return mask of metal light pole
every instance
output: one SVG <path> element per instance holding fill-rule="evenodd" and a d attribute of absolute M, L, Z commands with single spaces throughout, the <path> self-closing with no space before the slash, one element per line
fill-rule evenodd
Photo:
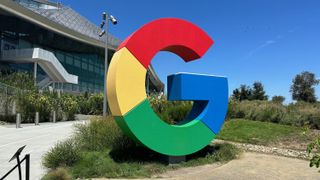
<path fill-rule="evenodd" d="M 37 84 L 37 62 L 34 62 L 34 86 L 38 85 Z"/>
<path fill-rule="evenodd" d="M 106 35 L 105 50 L 105 62 L 104 69 L 105 67 L 104 76 L 104 91 L 103 108 L 103 116 L 106 117 L 107 115 L 107 110 L 108 106 L 107 101 L 107 81 L 108 63 L 108 24 L 109 20 L 115 25 L 117 24 L 117 20 L 111 15 L 110 15 L 105 12 L 103 12 L 102 17 L 102 22 L 100 26 L 101 30 L 100 34 L 99 35 L 101 38 L 104 34 Z M 105 28 L 105 29 L 102 28 L 106 27 Z"/>

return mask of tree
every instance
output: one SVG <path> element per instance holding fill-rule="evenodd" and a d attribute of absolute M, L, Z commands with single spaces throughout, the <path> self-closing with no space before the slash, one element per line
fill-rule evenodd
<path fill-rule="evenodd" d="M 251 88 L 250 87 L 243 84 L 239 86 L 241 87 L 239 88 L 238 88 L 233 91 L 233 95 L 232 95 L 234 99 L 241 101 L 245 100 L 249 100 L 251 96 L 252 92 Z"/>
<path fill-rule="evenodd" d="M 296 75 L 292 82 L 293 83 L 290 89 L 290 91 L 292 94 L 292 98 L 293 100 L 302 101 L 313 103 L 317 101 L 315 94 L 315 86 L 319 84 L 319 80 L 316 79 L 315 74 L 307 71 L 305 71 L 301 73 L 297 75 Z"/>
<path fill-rule="evenodd" d="M 237 87 L 234 91 L 233 89 L 233 93 L 232 97 L 236 100 L 240 100 L 240 91 Z"/>
<path fill-rule="evenodd" d="M 281 96 L 273 96 L 271 101 L 278 104 L 282 104 L 285 100 L 285 97 Z"/>
<path fill-rule="evenodd" d="M 264 88 L 261 82 L 256 81 L 256 82 L 253 83 L 253 85 L 252 94 L 250 99 L 253 100 L 268 100 L 268 96 L 266 95 L 265 94 Z"/>

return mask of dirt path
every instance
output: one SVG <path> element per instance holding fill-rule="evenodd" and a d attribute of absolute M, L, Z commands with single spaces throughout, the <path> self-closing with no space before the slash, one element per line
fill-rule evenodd
<path fill-rule="evenodd" d="M 196 167 L 187 168 L 183 168 L 178 170 L 172 171 L 167 172 L 154 178 L 167 179 L 189 179 L 195 180 L 202 179 L 200 180 L 211 179 L 226 179 L 230 180 L 234 179 L 239 180 L 255 179 L 264 180 L 275 180 L 279 179 L 284 180 L 288 179 L 299 180 L 303 179 L 306 180 L 310 179 L 311 180 L 320 179 L 320 173 L 317 172 L 317 169 L 308 167 L 308 161 L 303 160 L 272 155 L 263 154 L 248 152 L 242 154 L 241 158 L 229 162 L 229 163 L 221 165 L 215 164 Z"/>

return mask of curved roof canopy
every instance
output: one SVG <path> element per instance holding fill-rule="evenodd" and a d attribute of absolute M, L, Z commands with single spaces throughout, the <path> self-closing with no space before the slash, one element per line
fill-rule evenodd
<path fill-rule="evenodd" d="M 92 23 L 88 20 L 72 9 L 68 7 L 64 6 L 60 4 L 56 4 L 56 6 L 51 6 L 55 3 L 46 2 L 42 1 L 38 4 L 43 3 L 47 3 L 49 6 L 36 6 L 36 4 L 20 0 L 1 0 L 0 4 L 0 8 L 9 12 L 43 27 L 47 29 L 71 38 L 91 45 L 100 47 L 104 49 L 105 45 L 106 35 L 99 37 L 100 28 Z M 109 33 L 108 40 L 109 49 L 116 49 L 120 43 L 120 40 Z M 33 2 L 38 2 L 41 0 L 36 0 Z"/>

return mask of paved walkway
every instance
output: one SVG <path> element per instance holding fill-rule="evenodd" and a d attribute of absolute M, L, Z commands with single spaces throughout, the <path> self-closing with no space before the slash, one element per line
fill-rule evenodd
<path fill-rule="evenodd" d="M 305 160 L 284 157 L 272 155 L 262 154 L 256 153 L 246 152 L 238 159 L 231 161 L 228 163 L 220 166 L 218 165 L 208 165 L 196 167 L 181 169 L 174 171 L 168 172 L 160 176 L 171 179 L 193 179 L 191 180 L 199 179 L 203 180 L 210 179 L 223 179 L 230 180 L 234 179 L 241 180 L 253 179 L 266 180 L 307 180 L 311 180 L 320 179 L 320 174 L 316 168 L 309 168 L 309 162 Z"/>
<path fill-rule="evenodd" d="M 30 179 L 35 180 L 40 179 L 45 171 L 45 170 L 41 165 L 41 157 L 56 143 L 67 138 L 71 135 L 74 123 L 84 123 L 84 121 L 71 121 L 71 122 L 47 123 L 41 123 L 39 127 L 32 124 L 27 125 L 23 124 L 22 125 L 23 128 L 16 129 L 14 125 L 0 126 L 0 178 L 9 170 L 16 164 L 16 161 L 8 162 L 8 161 L 16 150 L 23 145 L 27 145 L 23 152 L 21 157 L 24 157 L 25 154 L 30 153 L 31 159 L 31 175 Z M 17 170 L 5 179 L 12 180 L 16 180 L 18 176 Z M 23 176 L 24 174 L 24 164 L 23 166 Z"/>

